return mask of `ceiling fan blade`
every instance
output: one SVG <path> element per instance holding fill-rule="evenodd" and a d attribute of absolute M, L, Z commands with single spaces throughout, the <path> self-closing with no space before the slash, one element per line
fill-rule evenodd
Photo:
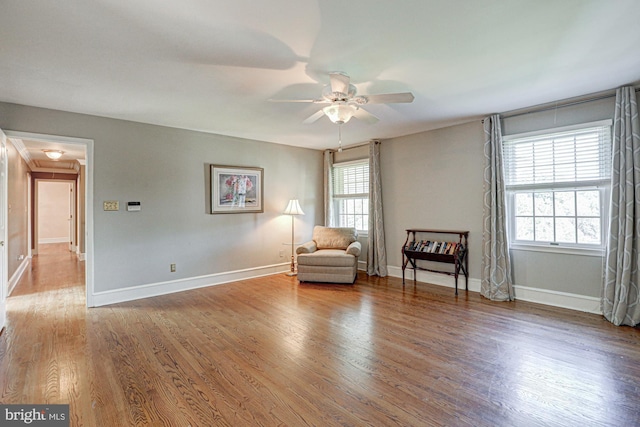
<path fill-rule="evenodd" d="M 338 92 L 344 94 L 348 94 L 349 92 L 350 77 L 344 73 L 338 72 L 329 73 L 332 93 Z"/>
<path fill-rule="evenodd" d="M 315 113 L 303 121 L 303 124 L 310 124 L 316 121 L 322 117 L 323 115 L 324 117 L 324 111 L 322 110 L 320 110 Z"/>
<path fill-rule="evenodd" d="M 378 122 L 379 120 L 377 117 L 365 110 L 361 108 L 359 108 L 354 112 L 353 117 L 371 124 Z"/>
<path fill-rule="evenodd" d="M 414 99 L 414 95 L 410 92 L 403 93 L 380 94 L 376 95 L 362 95 L 367 100 L 367 104 L 372 104 L 395 103 L 411 103 Z"/>
<path fill-rule="evenodd" d="M 315 101 L 311 99 L 301 99 L 297 100 L 287 99 L 268 99 L 269 102 L 284 103 L 311 103 Z"/>
<path fill-rule="evenodd" d="M 281 99 L 270 99 L 267 101 L 277 103 L 305 103 L 326 104 L 330 103 L 332 102 L 326 99 Z"/>

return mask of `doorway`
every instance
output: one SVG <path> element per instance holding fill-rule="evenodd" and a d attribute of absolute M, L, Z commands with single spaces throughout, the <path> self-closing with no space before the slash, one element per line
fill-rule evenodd
<path fill-rule="evenodd" d="M 93 140 L 88 139 L 12 131 L 6 131 L 7 138 L 13 143 L 30 170 L 29 186 L 31 206 L 29 217 L 29 231 L 33 231 L 29 239 L 29 247 L 37 250 L 39 241 L 58 244 L 58 240 L 64 239 L 66 248 L 76 252 L 79 259 L 85 263 L 85 290 L 87 307 L 93 306 L 93 164 Z M 48 182 L 61 180 L 69 191 L 66 198 L 66 233 L 62 233 L 58 225 L 56 235 L 42 234 L 44 224 L 39 224 L 36 214 L 38 203 L 39 182 Z M 43 156 L 48 151 L 58 151 L 64 153 L 57 163 L 48 162 Z M 63 168 L 65 161 L 73 163 L 78 170 L 73 174 L 65 174 Z M 6 226 L 11 229 L 11 222 Z"/>
<path fill-rule="evenodd" d="M 37 253 L 40 245 L 66 243 L 70 252 L 77 253 L 76 228 L 76 198 L 75 193 L 76 181 L 68 180 L 34 179 L 35 188 L 34 221 L 33 227 L 34 233 L 34 246 Z"/>

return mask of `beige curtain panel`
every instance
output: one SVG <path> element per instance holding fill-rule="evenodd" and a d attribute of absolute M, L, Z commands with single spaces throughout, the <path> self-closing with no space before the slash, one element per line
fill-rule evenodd
<path fill-rule="evenodd" d="M 640 120 L 638 116 L 636 93 L 634 87 L 625 87 L 617 89 L 613 129 L 613 142 L 609 238 L 607 247 L 601 306 L 605 318 L 616 325 L 636 326 L 640 321 L 639 267 L 640 211 Z"/>
<path fill-rule="evenodd" d="M 511 264 L 509 252 L 506 225 L 505 196 L 505 187 L 503 175 L 502 146 L 502 138 L 500 122 L 500 118 L 498 114 L 485 118 L 484 123 L 484 130 L 485 136 L 484 151 L 485 161 L 483 190 L 484 194 L 482 249 L 481 294 L 490 300 L 503 301 L 514 300 L 515 296 L 512 283 Z"/>
<path fill-rule="evenodd" d="M 380 147 L 381 143 L 378 141 L 371 141 L 369 147 L 369 211 L 368 234 L 367 267 L 367 274 L 385 277 L 388 275 L 385 242 L 382 199 L 380 160 Z"/>

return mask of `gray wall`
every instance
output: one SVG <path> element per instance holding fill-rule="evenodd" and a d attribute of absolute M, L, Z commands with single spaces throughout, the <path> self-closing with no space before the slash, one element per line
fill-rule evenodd
<path fill-rule="evenodd" d="M 383 141 L 381 149 L 381 163 L 386 246 L 389 266 L 402 266 L 401 248 L 406 238 L 406 228 L 469 230 L 469 274 L 471 278 L 480 278 L 483 183 L 483 126 L 479 121 Z"/>
<path fill-rule="evenodd" d="M 382 149 L 383 195 L 388 264 L 400 268 L 402 261 L 400 249 L 405 240 L 407 228 L 463 229 L 470 231 L 469 258 L 470 278 L 480 279 L 482 226 L 483 136 L 482 125 L 479 121 L 383 141 Z M 602 274 L 602 257 L 512 250 L 515 285 L 594 297 L 600 297 Z M 503 134 L 514 134 L 614 118 L 614 97 L 603 100 L 503 119 Z"/>
<path fill-rule="evenodd" d="M 256 141 L 38 108 L 0 103 L 0 127 L 9 130 L 94 139 L 94 263 L 96 292 L 283 263 L 287 264 L 289 247 L 282 244 L 290 241 L 290 217 L 282 215 L 288 199 L 298 197 L 306 216 L 296 218 L 296 234 L 303 240 L 310 238 L 313 224 L 323 224 L 322 191 L 322 152 Z M 208 214 L 209 164 L 264 167 L 264 213 L 214 215 Z M 102 208 L 103 200 L 119 200 L 120 212 L 105 212 Z M 141 201 L 142 212 L 126 212 L 126 201 Z M 171 273 L 168 266 L 172 263 L 177 264 L 177 272 Z"/>

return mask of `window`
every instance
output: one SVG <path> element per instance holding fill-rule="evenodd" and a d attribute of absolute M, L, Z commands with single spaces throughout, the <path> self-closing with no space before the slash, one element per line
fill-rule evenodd
<path fill-rule="evenodd" d="M 600 122 L 565 129 L 532 134 L 508 136 L 504 138 L 503 146 L 505 181 L 510 238 L 512 245 L 517 244 L 586 249 L 601 249 L 604 245 L 604 230 L 608 207 L 606 202 L 609 189 L 611 170 L 611 147 L 610 122 Z"/>
<path fill-rule="evenodd" d="M 368 160 L 362 161 L 334 164 L 333 169 L 333 197 L 332 197 L 334 217 L 334 224 L 339 227 L 355 227 L 359 232 L 366 233 L 368 229 L 369 176 L 369 165 Z"/>

